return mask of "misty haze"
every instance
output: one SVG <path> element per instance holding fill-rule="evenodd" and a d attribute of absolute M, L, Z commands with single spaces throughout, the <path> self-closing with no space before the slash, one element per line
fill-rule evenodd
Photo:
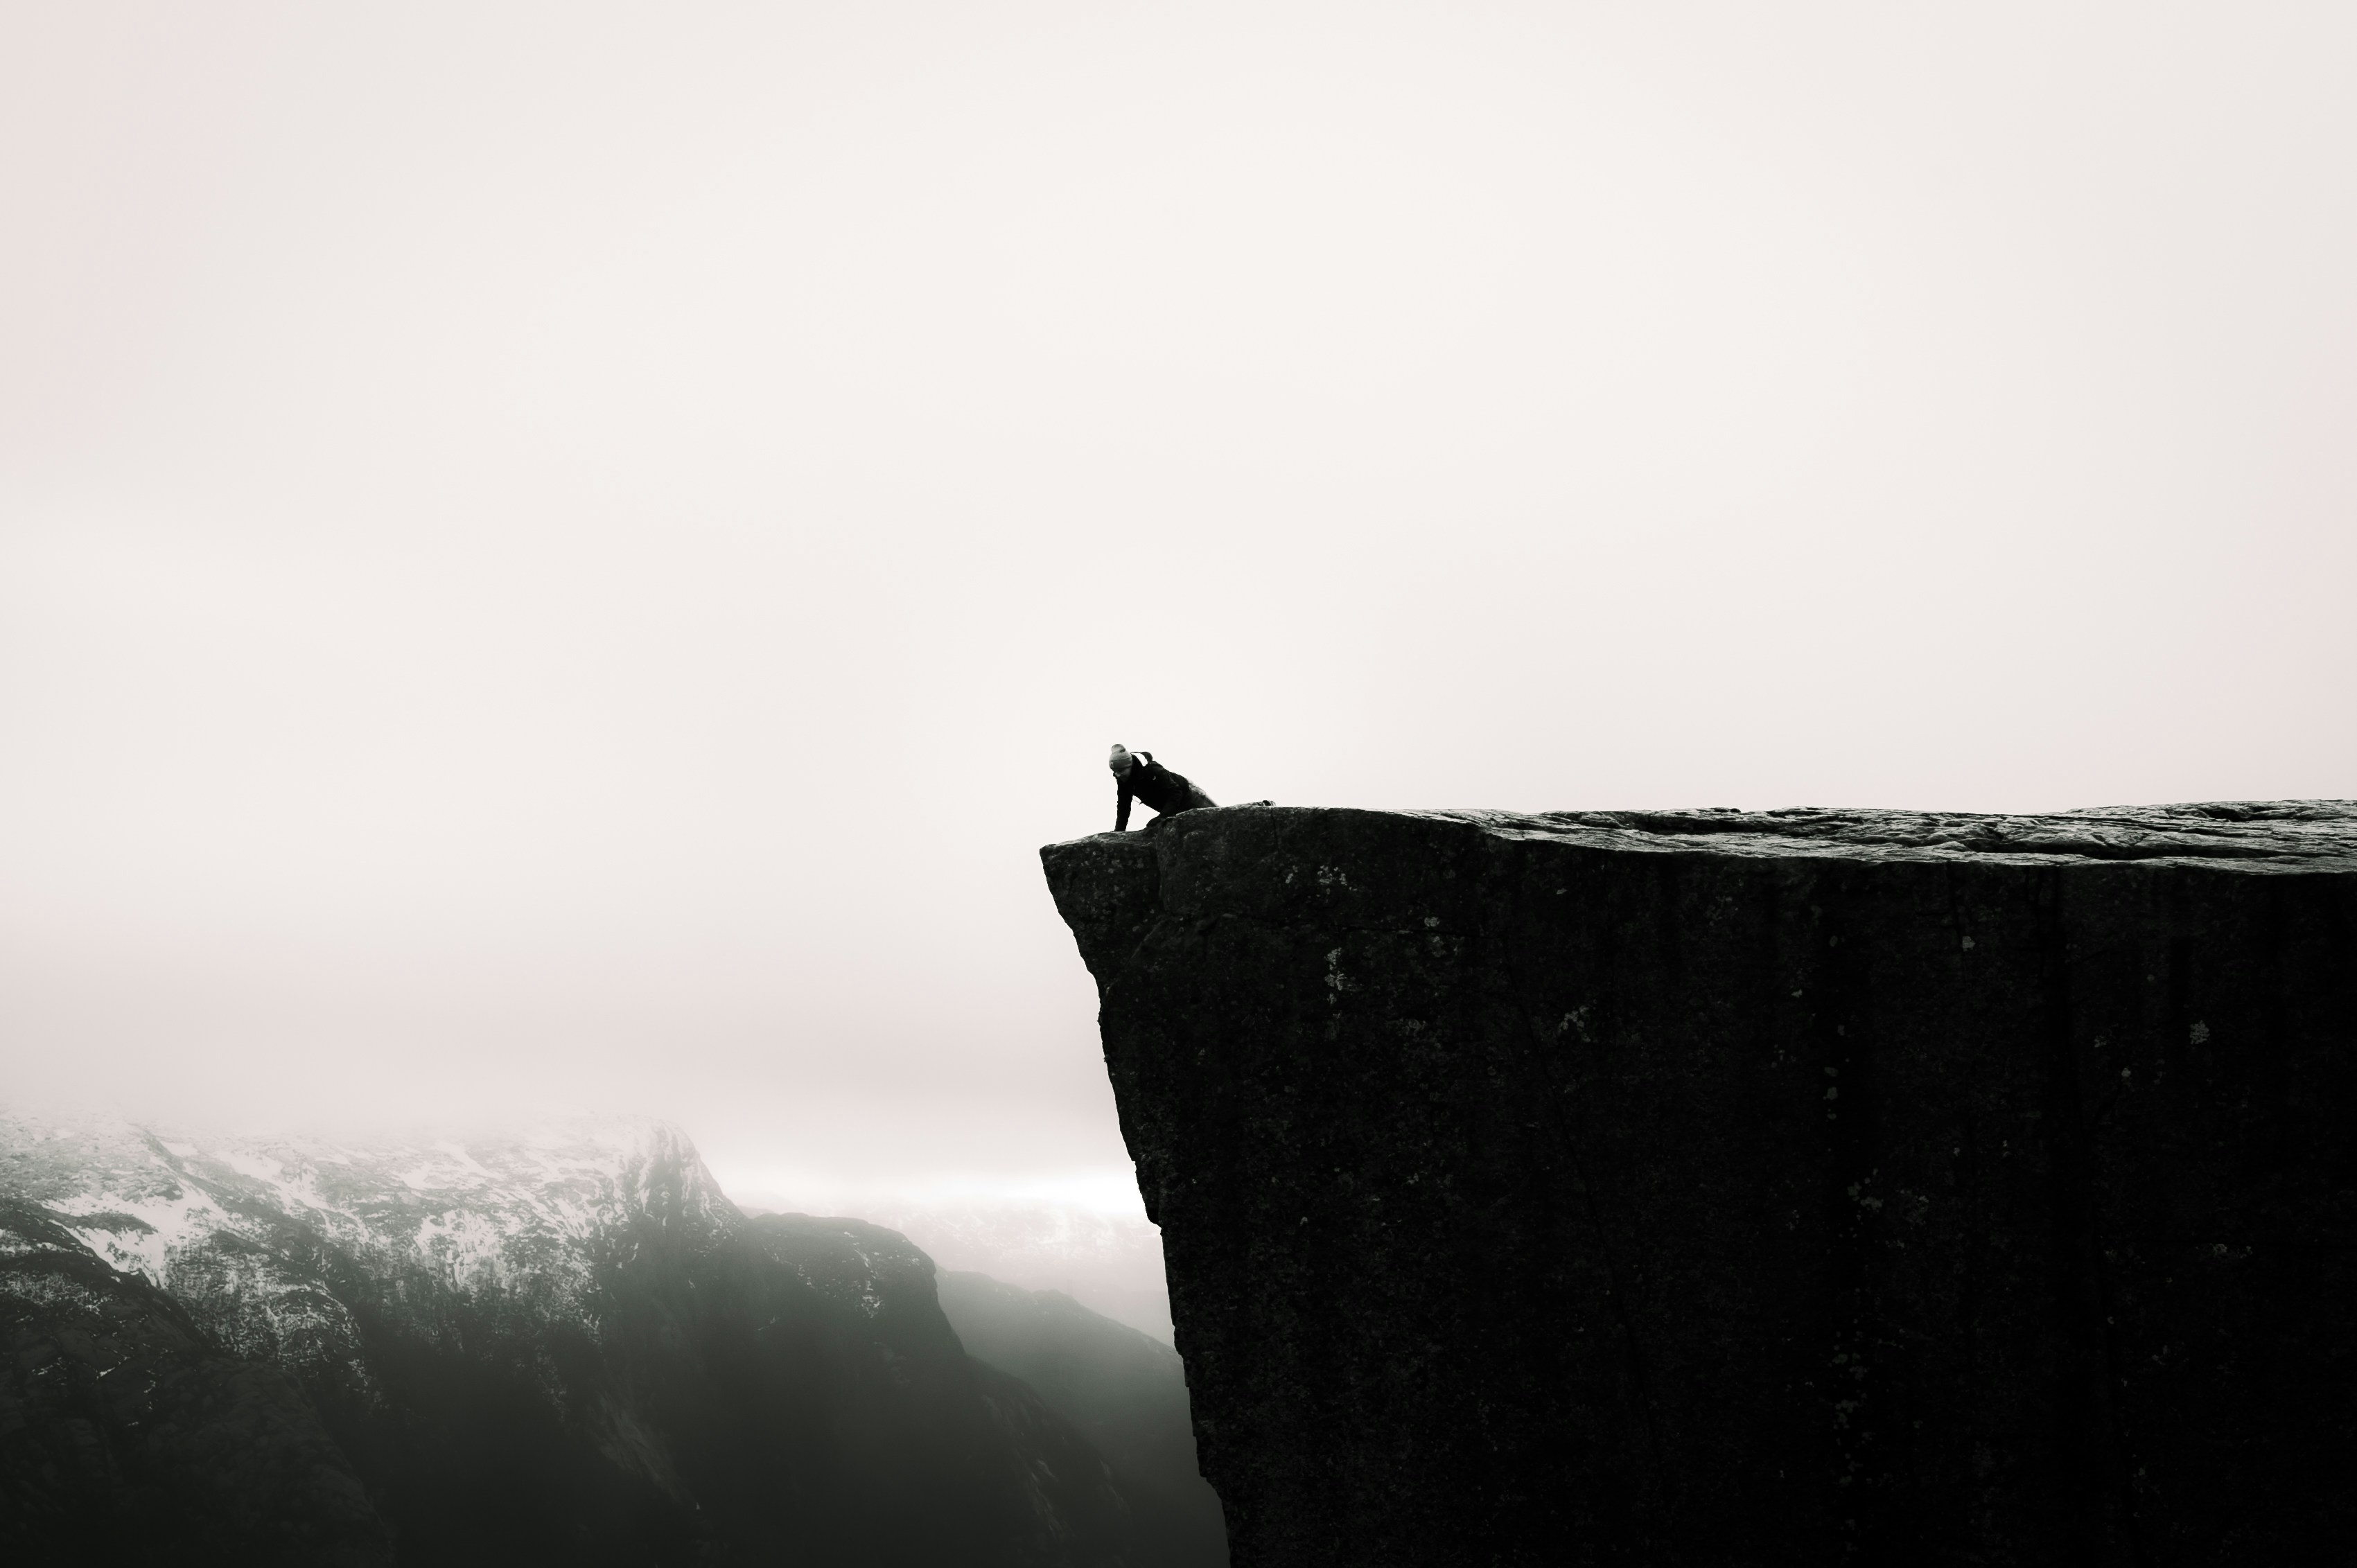
<path fill-rule="evenodd" d="M 1870 1560 L 2271 1561 L 2356 1520 L 2330 1436 L 2280 1454 L 2204 1369 L 2238 1367 L 2298 1434 L 2338 1432 L 2341 1275 L 2118 1262 L 2166 1230 L 2231 1258 L 2339 1258 L 2343 1035 L 2357 918 L 2357 17 L 2311 6 L 1695 5 L 434 4 L 93 3 L 0 7 L 0 1553 L 23 1562 L 764 1563 L 1800 1562 L 1836 1539 Z M 1788 1340 L 1877 1390 L 1798 1438 L 1764 1371 Z M 1964 1154 L 2083 1123 L 2034 1205 Z M 2017 1197 L 2054 1297 L 1985 1326 Z M 1870 1421 L 1972 1434 L 1990 1461 L 1853 1444 Z M 1935 1258 L 1964 1190 L 1955 1303 L 1876 1260 Z M 1808 1445 L 1825 1480 L 1793 1514 L 1769 1455 Z M 2223 1437 L 2177 1477 L 2171 1409 Z"/>

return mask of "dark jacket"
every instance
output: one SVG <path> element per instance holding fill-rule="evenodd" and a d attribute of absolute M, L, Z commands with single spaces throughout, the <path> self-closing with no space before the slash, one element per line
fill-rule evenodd
<path fill-rule="evenodd" d="M 1155 762 L 1149 751 L 1131 754 L 1137 759 L 1126 776 L 1116 775 L 1118 791 L 1115 832 L 1126 831 L 1134 798 L 1163 816 L 1213 803 L 1206 794 L 1182 776 Z"/>

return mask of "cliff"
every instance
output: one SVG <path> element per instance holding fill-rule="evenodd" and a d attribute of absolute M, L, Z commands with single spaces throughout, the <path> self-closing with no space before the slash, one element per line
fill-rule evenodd
<path fill-rule="evenodd" d="M 1830 811 L 1507 815 L 1242 808 L 1204 811 L 1043 850 L 1049 885 L 1100 988 L 1103 1051 L 1148 1211 L 1161 1227 L 1204 1472 L 1222 1498 L 1236 1563 L 2252 1563 L 2341 1560 L 2357 1515 L 2357 802 L 2167 807 L 2020 818 Z"/>

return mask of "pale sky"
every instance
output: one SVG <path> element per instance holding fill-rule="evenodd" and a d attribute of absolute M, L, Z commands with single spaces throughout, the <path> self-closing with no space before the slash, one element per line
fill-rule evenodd
<path fill-rule="evenodd" d="M 1039 880 L 1038 845 L 1111 826 L 1110 742 L 1150 749 L 1224 800 L 1380 806 L 1883 805 L 2011 811 L 2196 799 L 2357 795 L 2357 8 L 2338 5 L 1070 5 L 155 4 L 0 2 L 0 1068 L 17 1096 L 108 1096 L 141 1113 L 303 1119 L 645 1111 L 678 1119 L 727 1180 L 792 1175 L 1095 1192 L 1125 1162 L 1093 1034 L 1094 993 Z"/>

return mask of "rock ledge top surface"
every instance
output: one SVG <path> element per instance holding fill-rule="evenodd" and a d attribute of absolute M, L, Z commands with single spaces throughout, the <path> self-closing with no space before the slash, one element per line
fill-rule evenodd
<path fill-rule="evenodd" d="M 1249 807 L 1222 809 L 1223 817 L 1246 812 L 1296 816 L 1321 812 L 1467 822 L 1500 835 L 1644 853 L 1697 852 L 1755 856 L 1820 856 L 1867 860 L 1937 860 L 1965 856 L 2025 864 L 2136 861 L 2245 862 L 2259 869 L 2357 869 L 2357 800 L 2314 800 L 2088 808 L 2048 814 L 1998 814 L 1838 808 L 1638 810 L 1521 813 L 1491 810 L 1360 811 L 1352 808 Z M 1123 836 L 1103 832 L 1048 847 L 1053 850 Z"/>

